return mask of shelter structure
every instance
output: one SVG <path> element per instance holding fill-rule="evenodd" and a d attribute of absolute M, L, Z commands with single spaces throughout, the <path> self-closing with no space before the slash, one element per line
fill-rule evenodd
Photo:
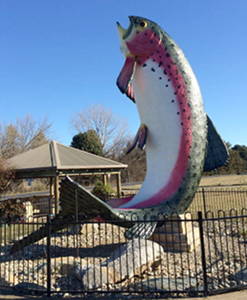
<path fill-rule="evenodd" d="M 117 183 L 117 193 L 120 198 L 121 192 L 121 170 L 127 168 L 127 165 L 96 155 L 71 147 L 63 145 L 53 140 L 39 147 L 17 155 L 8 160 L 9 163 L 15 171 L 16 179 L 41 178 L 50 178 L 50 199 L 54 194 L 55 204 L 55 213 L 58 213 L 59 205 L 59 183 L 60 179 L 67 175 L 76 176 L 102 175 L 104 183 L 107 183 L 111 175 L 115 175 Z"/>

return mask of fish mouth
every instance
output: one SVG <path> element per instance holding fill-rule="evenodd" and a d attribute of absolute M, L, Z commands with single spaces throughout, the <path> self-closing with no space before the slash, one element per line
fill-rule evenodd
<path fill-rule="evenodd" d="M 133 18 L 132 16 L 129 16 L 130 23 L 128 28 L 127 29 L 123 28 L 119 22 L 117 22 L 117 26 L 119 33 L 121 41 L 122 40 L 126 40 L 128 38 L 132 31 L 134 25 Z"/>

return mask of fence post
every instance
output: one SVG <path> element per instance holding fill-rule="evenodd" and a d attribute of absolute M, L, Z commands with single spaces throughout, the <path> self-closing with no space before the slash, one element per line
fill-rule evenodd
<path fill-rule="evenodd" d="M 51 295 L 51 258 L 50 254 L 51 238 L 51 222 L 50 215 L 47 215 L 47 249 L 46 253 L 47 255 L 47 297 L 50 297 Z"/>
<path fill-rule="evenodd" d="M 206 215 L 206 203 L 205 190 L 206 189 L 202 188 L 202 196 L 203 202 L 204 216 Z"/>
<path fill-rule="evenodd" d="M 207 296 L 208 294 L 208 287 L 207 278 L 206 261 L 205 248 L 203 232 L 203 223 L 202 212 L 200 211 L 198 211 L 198 215 L 199 233 L 200 237 L 201 255 L 202 265 L 203 273 L 204 291 L 204 296 Z"/>

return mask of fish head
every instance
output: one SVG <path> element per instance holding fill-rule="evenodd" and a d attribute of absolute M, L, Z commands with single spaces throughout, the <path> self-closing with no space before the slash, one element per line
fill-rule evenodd
<path fill-rule="evenodd" d="M 157 24 L 145 18 L 134 16 L 129 16 L 130 23 L 129 27 L 125 30 L 118 21 L 117 24 L 121 42 L 121 49 L 125 56 L 131 56 L 136 58 L 141 57 L 150 56 L 155 50 L 162 40 L 161 30 Z"/>

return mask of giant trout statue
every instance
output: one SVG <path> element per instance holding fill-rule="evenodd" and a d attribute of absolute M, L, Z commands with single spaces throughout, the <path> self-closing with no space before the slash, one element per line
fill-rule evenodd
<path fill-rule="evenodd" d="M 126 58 L 124 65 L 117 80 L 117 84 L 120 90 L 136 103 L 140 118 L 141 124 L 133 143 L 129 150 L 130 151 L 136 147 L 145 148 L 147 160 L 147 173 L 143 184 L 139 192 L 132 198 L 120 199 L 115 202 L 120 207 L 114 208 L 93 195 L 68 177 L 62 181 L 60 189 L 60 201 L 62 208 L 60 214 L 52 220 L 51 232 L 54 232 L 66 226 L 72 219 L 76 199 L 77 207 L 81 220 L 86 220 L 99 216 L 104 219 L 110 219 L 113 223 L 130 228 L 126 232 L 126 238 L 136 237 L 149 238 L 157 225 L 158 216 L 163 215 L 168 216 L 174 213 L 183 213 L 189 206 L 193 198 L 204 170 L 208 171 L 224 165 L 228 158 L 228 152 L 224 144 L 204 110 L 199 86 L 194 74 L 182 51 L 169 35 L 160 28 L 156 23 L 144 18 L 131 16 L 128 30 L 126 30 L 117 23 L 121 41 L 121 48 Z M 44 237 L 47 232 L 47 227 L 43 227 L 15 244 L 12 248 L 12 253 Z M 135 222 L 135 218 L 146 222 Z"/>

